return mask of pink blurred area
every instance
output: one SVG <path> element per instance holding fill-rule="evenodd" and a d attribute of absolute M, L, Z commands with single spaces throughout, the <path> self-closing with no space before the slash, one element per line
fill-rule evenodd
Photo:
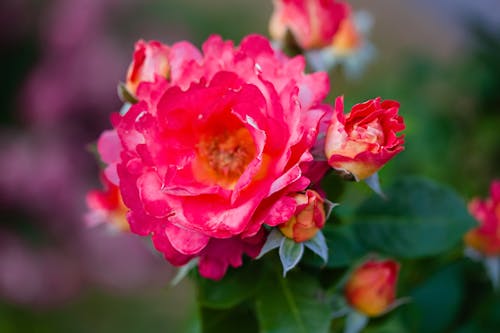
<path fill-rule="evenodd" d="M 116 84 L 123 78 L 133 46 L 133 40 L 121 47 L 118 34 L 113 30 L 112 17 L 118 22 L 127 19 L 139 1 L 58 0 L 43 2 L 12 0 L 0 4 L 0 44 L 2 48 L 23 49 L 23 40 L 34 40 L 38 53 L 32 65 L 15 88 L 10 119 L 3 123 L 0 138 L 0 210 L 2 217 L 0 223 L 0 298 L 25 306 L 48 306 L 61 304 L 76 297 L 81 291 L 91 288 L 103 289 L 109 292 L 118 293 L 164 286 L 172 276 L 173 269 L 150 248 L 147 240 L 126 233 L 112 232 L 104 226 L 88 227 L 82 221 L 86 212 L 85 193 L 93 187 L 98 187 L 96 160 L 87 148 L 97 137 L 99 132 L 110 126 L 108 120 L 110 113 L 118 110 L 121 104 L 116 95 Z"/>

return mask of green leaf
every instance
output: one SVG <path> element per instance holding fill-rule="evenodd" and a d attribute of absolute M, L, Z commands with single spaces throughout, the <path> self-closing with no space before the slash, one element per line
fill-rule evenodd
<path fill-rule="evenodd" d="M 261 333 L 327 333 L 330 325 L 332 311 L 330 307 L 327 303 L 317 280 L 303 272 L 297 271 L 291 272 L 286 278 L 282 278 L 280 273 L 277 270 L 269 273 L 264 280 L 263 288 L 261 288 L 256 298 L 256 302 L 257 316 L 259 320 Z"/>
<path fill-rule="evenodd" d="M 453 322 L 459 313 L 461 303 L 463 299 L 462 273 L 459 265 L 453 265 L 442 270 L 427 280 L 411 292 L 410 296 L 412 300 L 406 307 L 406 313 L 415 319 L 418 318 L 417 329 L 418 332 L 427 332 L 429 333 L 446 331 Z"/>
<path fill-rule="evenodd" d="M 393 256 L 405 258 L 413 258 L 438 254 L 449 249 L 459 243 L 466 231 L 476 224 L 467 211 L 466 206 L 462 199 L 452 190 L 425 179 L 417 178 L 406 178 L 398 181 L 386 191 L 387 199 L 383 199 L 376 195 L 367 200 L 358 210 L 352 225 L 357 237 L 368 250 L 381 252 Z"/>
<path fill-rule="evenodd" d="M 239 306 L 230 309 L 218 310 L 205 308 L 201 308 L 200 312 L 201 312 L 202 333 L 224 333 L 228 332 L 249 333 L 253 333 L 258 332 L 258 323 L 253 309 L 247 306 Z"/>
<path fill-rule="evenodd" d="M 327 243 L 329 253 L 327 267 L 333 268 L 349 266 L 353 263 L 357 261 L 362 257 L 367 254 L 367 251 L 357 237 L 352 226 L 348 225 L 346 226 L 331 226 L 323 230 Z"/>
<path fill-rule="evenodd" d="M 484 293 L 479 299 L 470 301 L 470 293 L 464 303 L 471 311 L 468 313 L 464 313 L 462 308 L 460 314 L 461 315 L 460 320 L 464 326 L 452 331 L 455 333 L 497 333 L 500 326 L 500 298 L 498 294 L 488 293 L 487 297 Z M 468 291 L 475 296 L 477 289 L 473 289 Z M 472 316 L 467 316 L 468 314 L 472 314 Z"/>
<path fill-rule="evenodd" d="M 214 281 L 197 276 L 196 282 L 198 302 L 203 306 L 207 308 L 220 309 L 226 309 L 235 306 L 255 294 L 258 284 L 260 273 L 260 266 L 258 262 L 245 262 L 241 268 L 228 270 L 224 278 L 219 281 Z"/>
<path fill-rule="evenodd" d="M 328 224 L 322 231 L 326 240 L 328 251 L 328 259 L 326 267 L 331 268 L 339 268 L 348 266 L 357 261 L 368 253 L 368 250 L 363 247 L 363 245 L 355 233 L 352 225 L 336 225 Z M 325 266 L 322 260 L 317 255 L 311 255 L 307 250 L 302 261 L 302 262 L 312 266 L 320 268 Z"/>
<path fill-rule="evenodd" d="M 400 316 L 394 316 L 388 315 L 390 316 L 383 316 L 381 319 L 377 318 L 375 322 L 373 320 L 368 326 L 365 330 L 361 331 L 364 333 L 408 333 L 412 332 L 405 326 L 403 320 L 400 319 Z"/>

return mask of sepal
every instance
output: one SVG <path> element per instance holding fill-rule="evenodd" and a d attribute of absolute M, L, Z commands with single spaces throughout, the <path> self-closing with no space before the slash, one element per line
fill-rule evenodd
<path fill-rule="evenodd" d="M 500 258 L 498 257 L 488 257 L 484 259 L 484 263 L 488 276 L 490 279 L 495 290 L 498 290 L 500 285 Z"/>
<path fill-rule="evenodd" d="M 304 246 L 306 247 L 319 256 L 323 260 L 325 264 L 328 262 L 328 248 L 325 237 L 321 231 L 318 231 L 314 238 L 313 238 L 308 241 L 299 243 L 294 241 L 295 240 L 285 237 L 277 228 L 273 228 L 269 234 L 265 243 L 262 248 L 260 253 L 256 259 L 261 259 L 265 254 L 279 247 L 279 255 L 283 270 L 283 276 L 284 276 L 299 263 L 303 255 L 304 250 Z M 337 204 L 330 203 L 334 206 Z"/>
<path fill-rule="evenodd" d="M 304 243 L 297 243 L 291 239 L 284 237 L 283 238 L 282 242 L 279 248 L 279 255 L 283 268 L 283 277 L 285 277 L 287 273 L 297 265 L 301 259 L 303 255 L 304 251 Z"/>
<path fill-rule="evenodd" d="M 377 172 L 372 175 L 364 180 L 365 182 L 372 190 L 383 198 L 385 199 L 386 197 L 382 190 L 381 185 L 380 187 L 380 182 L 378 174 L 378 172 Z"/>
<path fill-rule="evenodd" d="M 358 333 L 362 331 L 366 326 L 368 324 L 369 318 L 365 315 L 358 312 L 354 310 L 350 311 L 352 312 L 349 312 L 346 318 L 345 322 L 344 333 Z"/>
<path fill-rule="evenodd" d="M 272 230 L 269 234 L 265 243 L 262 248 L 260 253 L 256 259 L 259 259 L 267 253 L 272 250 L 279 247 L 282 243 L 284 236 L 278 229 L 272 229 Z"/>
<path fill-rule="evenodd" d="M 315 237 L 308 241 L 304 242 L 304 245 L 319 256 L 323 261 L 325 265 L 328 261 L 328 248 L 325 237 L 321 231 L 318 231 Z"/>
<path fill-rule="evenodd" d="M 119 82 L 118 86 L 117 87 L 117 92 L 119 97 L 121 101 L 125 103 L 129 103 L 134 104 L 138 102 L 137 98 L 128 90 L 126 86 L 123 82 Z"/>
<path fill-rule="evenodd" d="M 195 258 L 190 261 L 186 264 L 180 267 L 179 268 L 176 274 L 170 283 L 171 286 L 175 286 L 179 284 L 189 273 L 190 271 L 198 265 L 198 258 Z"/>
<path fill-rule="evenodd" d="M 326 198 L 324 198 L 324 204 L 326 220 L 328 220 L 332 212 L 333 208 L 334 208 L 340 205 L 339 203 L 335 203 L 331 201 Z"/>

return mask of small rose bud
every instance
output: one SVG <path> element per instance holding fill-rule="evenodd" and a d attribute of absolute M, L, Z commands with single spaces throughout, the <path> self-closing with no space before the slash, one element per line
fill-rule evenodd
<path fill-rule="evenodd" d="M 347 55 L 351 54 L 360 48 L 363 41 L 363 36 L 361 36 L 359 31 L 355 24 L 353 15 L 349 15 L 342 21 L 338 30 L 334 37 L 331 45 L 335 50 L 338 55 Z"/>
<path fill-rule="evenodd" d="M 399 102 L 387 100 L 383 101 L 378 98 L 354 106 L 349 114 L 343 115 L 343 97 L 337 97 L 335 107 L 331 121 L 327 131 L 325 143 L 325 152 L 329 165 L 347 178 L 354 178 L 359 181 L 370 177 L 392 158 L 403 150 L 404 136 L 396 137 L 397 133 L 405 128 L 402 117 L 398 115 Z"/>
<path fill-rule="evenodd" d="M 154 82 L 156 76 L 168 78 L 170 71 L 170 67 L 168 58 L 170 51 L 169 47 L 157 41 L 152 41 L 146 42 L 140 39 L 136 44 L 132 62 L 129 66 L 126 79 L 126 89 L 135 96 L 138 85 L 142 82 Z"/>
<path fill-rule="evenodd" d="M 500 256 L 500 180 L 496 180 L 492 182 L 490 190 L 490 197 L 485 200 L 482 200 L 478 198 L 473 199 L 469 204 L 469 210 L 475 219 L 479 222 L 479 226 L 467 232 L 464 238 L 466 244 L 470 247 L 476 250 L 486 256 Z"/>
<path fill-rule="evenodd" d="M 377 261 L 372 259 L 367 261 L 357 268 L 355 270 L 350 277 L 345 287 L 345 296 L 350 305 L 359 312 L 369 317 L 378 316 L 389 310 L 395 299 L 396 286 L 399 269 L 399 264 L 393 260 Z"/>
<path fill-rule="evenodd" d="M 123 231 L 129 231 L 129 225 L 126 219 L 127 208 L 123 202 L 119 187 L 109 181 L 103 173 L 101 176 L 101 180 L 104 186 L 104 190 L 93 190 L 88 192 L 86 199 L 87 205 L 90 210 L 86 215 L 86 220 L 89 225 L 95 225 L 103 223 L 107 223 L 114 228 Z"/>
<path fill-rule="evenodd" d="M 296 201 L 297 205 L 294 216 L 288 221 L 279 227 L 282 233 L 288 238 L 292 239 L 296 242 L 303 242 L 314 238 L 316 234 L 325 225 L 326 217 L 324 207 L 324 200 L 318 193 L 312 190 L 308 190 L 304 193 L 298 193 L 293 197 Z"/>
<path fill-rule="evenodd" d="M 328 46 L 332 42 L 333 38 L 339 27 L 341 21 L 347 16 L 349 9 L 347 4 L 333 0 L 274 0 L 274 10 L 270 22 L 269 28 L 271 37 L 275 40 L 286 43 L 287 32 L 290 32 L 298 46 L 302 49 L 306 50 Z"/>

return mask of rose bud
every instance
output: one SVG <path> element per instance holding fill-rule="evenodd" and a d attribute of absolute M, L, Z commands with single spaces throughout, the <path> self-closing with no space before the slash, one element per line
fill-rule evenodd
<path fill-rule="evenodd" d="M 363 37 L 360 33 L 354 21 L 353 15 L 348 15 L 342 21 L 337 32 L 334 37 L 331 45 L 334 49 L 337 55 L 348 55 L 354 52 L 361 47 Z"/>
<path fill-rule="evenodd" d="M 93 190 L 88 193 L 86 197 L 87 205 L 90 210 L 85 216 L 86 222 L 90 225 L 95 225 L 103 223 L 107 223 L 114 228 L 123 231 L 129 231 L 129 225 L 126 219 L 126 214 L 128 210 L 124 204 L 120 192 L 119 187 L 109 181 L 103 173 L 101 176 L 101 181 L 104 186 L 104 190 Z"/>
<path fill-rule="evenodd" d="M 170 70 L 169 60 L 168 59 L 170 51 L 169 47 L 157 41 L 151 41 L 147 42 L 140 40 L 136 43 L 133 56 L 133 60 L 128 69 L 126 79 L 126 87 L 129 93 L 135 95 L 138 85 L 142 82 L 154 82 L 157 75 L 158 77 L 168 78 Z"/>
<path fill-rule="evenodd" d="M 500 180 L 496 180 L 492 182 L 490 190 L 490 197 L 485 200 L 482 200 L 478 198 L 473 199 L 469 204 L 469 210 L 475 219 L 479 222 L 479 226 L 471 230 L 466 234 L 464 239 L 466 244 L 477 251 L 486 256 L 500 256 Z"/>
<path fill-rule="evenodd" d="M 329 165 L 348 179 L 362 180 L 371 176 L 393 157 L 403 150 L 404 136 L 397 137 L 396 134 L 405 128 L 402 117 L 398 115 L 399 102 L 388 100 L 382 101 L 378 98 L 354 106 L 349 114 L 343 115 L 343 96 L 336 99 L 333 115 L 327 131 L 325 143 L 325 152 Z"/>
<path fill-rule="evenodd" d="M 296 200 L 297 206 L 294 215 L 285 223 L 279 226 L 281 232 L 288 238 L 292 239 L 296 242 L 302 242 L 307 241 L 315 237 L 316 233 L 323 228 L 326 220 L 326 216 L 324 208 L 324 200 L 316 191 L 308 190 L 304 193 L 297 193 L 292 197 Z"/>
<path fill-rule="evenodd" d="M 347 4 L 333 0 L 274 0 L 274 10 L 271 18 L 269 27 L 271 37 L 275 40 L 285 43 L 287 38 L 287 33 L 290 32 L 294 39 L 296 44 L 303 50 L 325 47 L 332 43 L 333 38 L 339 27 L 341 21 L 347 16 L 349 9 Z"/>
<path fill-rule="evenodd" d="M 369 317 L 379 316 L 389 310 L 394 303 L 395 299 L 396 286 L 399 269 L 399 264 L 394 260 L 379 261 L 371 259 L 367 261 L 357 268 L 355 270 L 350 277 L 345 287 L 345 295 L 346 299 L 351 306 L 359 312 Z"/>

